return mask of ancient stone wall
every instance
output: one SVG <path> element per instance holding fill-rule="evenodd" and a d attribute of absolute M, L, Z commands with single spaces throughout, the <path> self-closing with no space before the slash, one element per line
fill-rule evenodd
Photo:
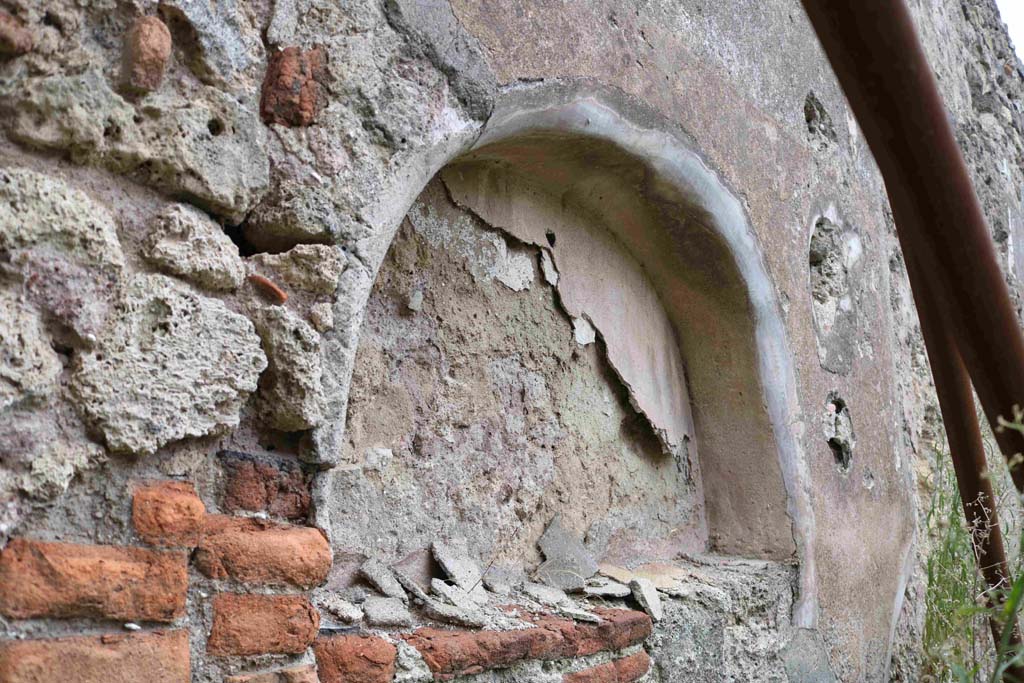
<path fill-rule="evenodd" d="M 797 2 L 682 0 L 568 2 L 484 0 L 0 0 L 0 680 L 308 682 L 460 681 L 915 681 L 923 604 L 918 499 L 927 492 L 927 463 L 942 437 L 922 345 L 880 177 Z M 1018 301 L 1022 268 L 1022 90 L 1024 75 L 990 1 L 918 0 L 912 4 Z"/>

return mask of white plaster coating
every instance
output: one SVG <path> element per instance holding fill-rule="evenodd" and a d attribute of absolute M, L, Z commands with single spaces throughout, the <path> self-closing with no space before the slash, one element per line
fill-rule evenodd
<path fill-rule="evenodd" d="M 611 142 L 627 153 L 642 159 L 711 217 L 710 226 L 728 245 L 747 288 L 756 327 L 756 341 L 762 386 L 778 449 L 778 455 L 788 496 L 788 507 L 800 564 L 799 595 L 793 610 L 794 625 L 813 629 L 817 622 L 817 581 L 814 556 L 815 524 L 810 501 L 810 479 L 805 456 L 791 429 L 800 414 L 794 366 L 778 301 L 760 249 L 740 202 L 701 158 L 673 135 L 663 131 L 639 126 L 596 97 L 588 96 L 566 102 L 520 107 L 506 103 L 499 104 L 473 149 L 532 131 L 545 130 L 576 134 Z"/>

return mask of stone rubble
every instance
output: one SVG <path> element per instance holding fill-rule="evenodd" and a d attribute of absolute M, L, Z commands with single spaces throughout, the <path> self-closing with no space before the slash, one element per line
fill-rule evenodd
<path fill-rule="evenodd" d="M 333 593 L 329 593 L 317 597 L 314 601 L 318 607 L 327 612 L 333 617 L 345 624 L 354 624 L 362 621 L 364 614 L 362 610 L 354 604 Z"/>
<path fill-rule="evenodd" d="M 333 295 L 347 264 L 344 254 L 337 247 L 318 244 L 300 244 L 285 252 L 255 254 L 249 261 L 261 270 L 265 270 L 279 276 L 281 281 L 293 288 L 320 295 Z"/>
<path fill-rule="evenodd" d="M 217 224 L 202 212 L 188 205 L 174 203 L 158 214 L 149 225 L 150 232 L 143 246 L 143 256 L 166 273 L 179 276 L 201 287 L 215 291 L 234 291 L 242 285 L 244 276 L 244 266 L 236 246 Z"/>
<path fill-rule="evenodd" d="M 229 310 L 222 302 L 196 294 L 185 285 L 161 275 L 137 275 L 126 285 L 112 322 L 93 350 L 82 353 L 71 381 L 71 396 L 90 424 L 102 434 L 108 447 L 114 452 L 152 454 L 162 445 L 190 436 L 203 436 L 221 429 L 237 426 L 243 401 L 257 388 L 257 380 L 268 365 L 251 321 Z"/>
<path fill-rule="evenodd" d="M 301 431 L 314 427 L 323 419 L 324 405 L 320 343 L 320 335 L 293 311 L 281 306 L 262 306 L 253 313 L 253 321 L 268 360 L 268 367 L 259 380 L 260 409 L 270 427 L 283 431 Z"/>

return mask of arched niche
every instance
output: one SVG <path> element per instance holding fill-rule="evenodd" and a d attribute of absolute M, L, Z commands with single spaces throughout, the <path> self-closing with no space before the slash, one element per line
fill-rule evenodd
<path fill-rule="evenodd" d="M 680 382 L 662 377 L 645 377 L 654 408 L 670 406 L 652 419 L 656 428 L 666 428 L 698 460 L 706 508 L 708 549 L 711 553 L 799 562 L 800 583 L 793 619 L 797 626 L 813 627 L 817 611 L 813 553 L 814 529 L 802 453 L 792 431 L 798 420 L 794 372 L 778 302 L 753 231 L 736 196 L 667 123 L 640 106 L 612 93 L 543 86 L 506 92 L 474 145 L 441 165 L 440 174 L 456 202 L 465 203 L 489 223 L 523 240 L 550 249 L 556 260 L 567 245 L 552 244 L 543 223 L 558 225 L 585 215 L 589 224 L 611 236 L 640 266 L 658 298 L 677 342 L 677 348 L 644 352 L 674 355 L 685 370 Z M 615 311 L 606 311 L 605 325 L 614 324 Z"/>

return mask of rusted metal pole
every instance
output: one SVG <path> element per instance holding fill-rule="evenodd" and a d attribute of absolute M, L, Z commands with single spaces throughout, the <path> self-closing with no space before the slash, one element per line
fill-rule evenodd
<path fill-rule="evenodd" d="M 1024 342 L 986 223 L 929 65 L 918 40 L 912 18 L 903 0 L 802 0 L 883 175 L 890 198 L 902 194 L 917 219 L 896 224 L 904 254 L 914 254 L 921 269 L 921 282 L 911 284 L 931 290 L 974 386 L 1019 490 L 1024 493 L 1024 467 L 1015 467 L 1014 455 L 1024 452 L 1024 435 L 1014 430 L 997 430 L 999 416 L 1012 420 L 1015 406 L 1024 406 Z"/>

